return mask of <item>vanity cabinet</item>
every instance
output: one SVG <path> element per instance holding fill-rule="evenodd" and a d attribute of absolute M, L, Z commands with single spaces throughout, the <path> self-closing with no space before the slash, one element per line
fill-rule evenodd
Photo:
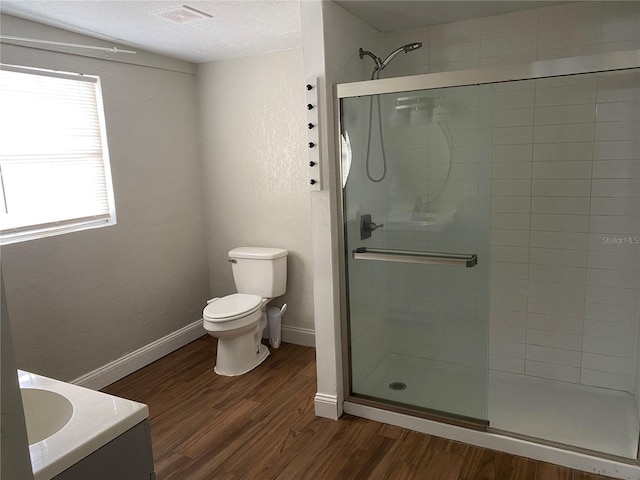
<path fill-rule="evenodd" d="M 128 430 L 105 445 L 55 477 L 54 480 L 155 480 L 154 468 L 151 443 L 149 420 L 144 420 Z"/>

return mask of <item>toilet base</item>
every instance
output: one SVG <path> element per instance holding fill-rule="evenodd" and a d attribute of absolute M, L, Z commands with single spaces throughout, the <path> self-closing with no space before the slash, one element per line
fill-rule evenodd
<path fill-rule="evenodd" d="M 270 352 L 266 346 L 260 343 L 256 352 L 254 334 L 245 335 L 237 337 L 229 338 L 218 338 L 218 342 L 216 363 L 214 370 L 216 374 L 224 376 L 238 376 L 249 372 L 258 366 L 269 356 Z"/>

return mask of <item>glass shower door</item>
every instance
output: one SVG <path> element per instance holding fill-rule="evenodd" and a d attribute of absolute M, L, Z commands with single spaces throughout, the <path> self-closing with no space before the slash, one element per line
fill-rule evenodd
<path fill-rule="evenodd" d="M 489 308 L 490 130 L 481 127 L 487 113 L 485 86 L 465 86 L 412 92 L 347 98 L 341 99 L 341 143 L 349 344 L 350 401 L 383 404 L 392 409 L 405 410 L 483 426 L 487 423 L 488 334 Z"/>

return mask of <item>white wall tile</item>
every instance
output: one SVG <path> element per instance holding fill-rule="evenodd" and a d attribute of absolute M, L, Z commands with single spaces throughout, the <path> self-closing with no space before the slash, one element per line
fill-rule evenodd
<path fill-rule="evenodd" d="M 539 248 L 531 247 L 529 250 L 529 258 L 531 263 L 547 265 L 552 265 L 574 267 L 586 267 L 587 263 L 587 250 L 571 250 L 552 248 Z"/>
<path fill-rule="evenodd" d="M 618 234 L 622 235 L 627 234 L 631 235 L 640 234 L 639 216 L 632 217 L 624 216 L 598 216 L 592 215 L 590 218 L 590 232 L 612 234 Z"/>
<path fill-rule="evenodd" d="M 580 379 L 580 369 L 576 367 L 558 365 L 530 360 L 526 360 L 525 365 L 525 373 L 529 375 L 568 382 L 575 383 L 579 383 Z"/>
<path fill-rule="evenodd" d="M 600 122 L 595 124 L 594 141 L 605 141 L 632 140 L 637 139 L 640 128 L 640 122 L 634 121 L 627 121 L 623 122 Z"/>
<path fill-rule="evenodd" d="M 527 280 L 529 277 L 529 264 L 513 263 L 492 261 L 491 264 L 491 275 L 492 279 L 502 278 L 522 280 Z"/>
<path fill-rule="evenodd" d="M 528 282 L 528 294 L 533 297 L 550 298 L 564 299 L 572 301 L 584 302 L 585 298 L 585 289 L 584 285 L 566 283 L 568 284 L 546 281 L 536 281 L 532 280 Z"/>
<path fill-rule="evenodd" d="M 491 257 L 492 261 L 514 263 L 529 263 L 529 247 L 493 246 L 491 246 Z"/>
<path fill-rule="evenodd" d="M 547 347 L 537 345 L 527 344 L 526 347 L 526 359 L 531 360 L 575 367 L 581 367 L 581 351 Z"/>
<path fill-rule="evenodd" d="M 481 18 L 481 28 L 480 33 L 482 38 L 509 37 L 517 34 L 534 33 L 537 31 L 538 21 L 538 12 L 518 12 Z"/>
<path fill-rule="evenodd" d="M 572 334 L 576 337 L 570 337 L 574 345 L 581 344 L 581 337 L 583 329 L 583 319 L 574 317 L 563 317 L 529 312 L 527 318 L 527 326 L 531 331 L 536 330 Z M 568 340 L 558 342 L 566 347 Z M 541 337 L 549 340 L 548 336 Z"/>
<path fill-rule="evenodd" d="M 601 40 L 601 26 L 598 24 L 586 25 L 580 27 L 548 31 L 538 37 L 537 46 L 538 51 L 574 47 L 588 45 L 598 45 Z M 614 42 L 619 40 L 610 40 Z"/>
<path fill-rule="evenodd" d="M 589 232 L 589 216 L 585 215 L 562 215 L 540 214 L 532 214 L 530 219 L 532 230 L 551 231 L 582 232 Z"/>
<path fill-rule="evenodd" d="M 516 373 L 524 374 L 524 357 L 520 358 L 503 355 L 494 354 L 490 354 L 489 359 L 489 368 L 493 370 Z"/>
<path fill-rule="evenodd" d="M 637 271 L 640 259 L 640 255 L 633 253 L 605 252 L 600 251 L 590 251 L 588 254 L 588 266 L 591 268 L 598 268 L 622 270 L 633 271 Z"/>
<path fill-rule="evenodd" d="M 638 305 L 638 293 L 637 288 L 632 289 L 600 286 L 587 286 L 586 293 L 586 297 L 589 302 L 611 305 L 634 306 Z"/>
<path fill-rule="evenodd" d="M 627 340 L 631 338 L 635 338 L 637 334 L 637 325 L 621 322 L 606 322 L 587 319 L 584 323 L 584 329 L 583 334 L 587 336 L 621 340 Z"/>
<path fill-rule="evenodd" d="M 614 253 L 635 254 L 640 253 L 640 235 L 634 234 L 593 233 L 589 233 L 589 250 L 594 252 L 595 254 L 604 253 Z"/>
<path fill-rule="evenodd" d="M 526 321 L 527 314 L 525 311 L 503 310 L 494 309 L 491 310 L 491 322 L 522 327 L 526 326 Z"/>
<path fill-rule="evenodd" d="M 591 182 L 587 179 L 582 179 L 578 180 L 570 179 L 559 180 L 553 179 L 533 179 L 532 184 L 532 195 L 537 196 L 564 197 L 588 197 L 591 192 Z M 606 196 L 607 188 L 613 188 L 604 186 L 599 190 L 604 193 L 600 196 Z M 601 180 L 601 182 L 611 182 L 611 180 Z M 610 196 L 622 196 L 620 195 L 607 195 Z"/>
<path fill-rule="evenodd" d="M 493 95 L 492 103 L 494 110 L 531 108 L 534 106 L 535 98 L 535 90 L 531 89 L 527 90 L 507 91 L 496 91 Z"/>
<path fill-rule="evenodd" d="M 601 52 L 602 46 L 603 45 L 596 44 L 592 45 L 589 45 L 546 50 L 539 50 L 537 53 L 537 60 L 546 60 L 570 57 L 593 55 Z"/>
<path fill-rule="evenodd" d="M 505 55 L 518 54 L 536 51 L 536 47 L 537 33 L 525 33 L 499 38 L 485 38 L 481 39 L 480 48 L 480 57 L 492 57 Z"/>
<path fill-rule="evenodd" d="M 565 214 L 588 215 L 590 206 L 590 200 L 588 196 L 580 197 L 557 197 L 551 196 L 547 197 L 541 196 L 531 198 L 531 213 L 550 214 Z"/>
<path fill-rule="evenodd" d="M 531 126 L 525 126 L 523 127 L 515 127 L 493 128 L 492 131 L 492 144 L 497 145 L 528 144 L 532 143 L 534 132 L 534 128 Z"/>
<path fill-rule="evenodd" d="M 521 144 L 519 145 L 494 145 L 491 150 L 491 163 L 508 162 L 528 162 L 532 161 L 533 155 L 533 144 Z"/>
<path fill-rule="evenodd" d="M 430 26 L 428 30 L 429 41 L 429 45 L 433 46 L 464 43 L 479 40 L 480 38 L 480 28 L 481 22 L 479 18 L 467 21 L 462 21 Z"/>
<path fill-rule="evenodd" d="M 527 108 L 525 109 L 517 109 L 495 110 L 493 112 L 493 127 L 504 127 L 523 126 L 534 125 L 534 108 Z"/>
<path fill-rule="evenodd" d="M 567 3 L 551 7 L 544 7 L 539 10 L 539 22 L 538 31 L 573 28 L 584 25 L 591 25 L 600 23 L 602 16 L 602 7 L 600 2 L 576 2 L 574 3 Z"/>
<path fill-rule="evenodd" d="M 545 281 L 569 284 L 581 285 L 581 286 L 586 284 L 587 271 L 585 268 L 548 265 L 533 264 L 529 266 L 529 279 L 532 281 Z"/>
<path fill-rule="evenodd" d="M 528 312 L 545 314 L 557 316 L 582 317 L 585 309 L 584 302 L 570 301 L 562 299 L 555 299 L 539 297 L 529 297 L 527 309 L 528 308 Z"/>
<path fill-rule="evenodd" d="M 584 123 L 595 122 L 596 106 L 592 104 L 582 104 L 580 105 L 565 105 L 545 107 L 539 107 L 535 109 L 535 125 L 563 124 Z"/>
<path fill-rule="evenodd" d="M 602 372 L 583 368 L 581 376 L 581 383 L 585 385 L 590 385 L 603 388 L 626 391 L 633 391 L 634 385 L 634 379 L 633 375 L 627 375 L 610 372 Z"/>
<path fill-rule="evenodd" d="M 632 83 L 614 83 L 598 85 L 597 101 L 598 103 L 613 102 L 636 102 L 640 101 L 640 88 L 635 81 Z"/>
<path fill-rule="evenodd" d="M 529 230 L 504 230 L 492 229 L 491 236 L 491 245 L 518 246 L 529 246 Z"/>
<path fill-rule="evenodd" d="M 640 181 L 637 179 L 594 179 L 592 182 L 591 193 L 592 197 L 637 197 L 640 186 Z"/>
<path fill-rule="evenodd" d="M 585 309 L 585 318 L 590 319 L 604 321 L 610 321 L 614 320 L 619 322 L 636 323 L 637 325 L 638 311 L 638 307 L 620 306 L 592 303 L 586 302 Z"/>
<path fill-rule="evenodd" d="M 635 17 L 636 18 L 640 17 L 640 3 L 632 1 L 615 1 L 611 2 L 602 2 L 602 22 L 603 24 L 625 21 Z"/>
<path fill-rule="evenodd" d="M 511 295 L 526 296 L 528 291 L 528 280 L 526 279 L 502 278 L 493 276 L 491 284 L 491 295 Z"/>
<path fill-rule="evenodd" d="M 523 343 L 512 342 L 502 341 L 496 340 L 498 341 L 491 342 L 489 350 L 491 354 L 504 355 L 514 357 L 520 357 L 524 358 L 525 354 L 525 344 Z"/>
<path fill-rule="evenodd" d="M 560 142 L 567 143 L 591 141 L 594 136 L 594 129 L 595 127 L 593 123 L 587 123 L 583 124 L 538 125 L 534 127 L 534 143 L 553 143 Z"/>
<path fill-rule="evenodd" d="M 599 337 L 585 336 L 583 338 L 583 351 L 586 352 L 628 358 L 634 358 L 635 346 L 635 340 L 624 340 L 610 339 Z"/>
<path fill-rule="evenodd" d="M 640 199 L 631 197 L 633 198 L 593 198 L 591 201 L 591 214 L 596 215 L 625 215 L 630 216 L 637 215 L 640 210 Z"/>
<path fill-rule="evenodd" d="M 508 179 L 510 180 L 493 179 L 491 185 L 491 194 L 497 196 L 525 196 L 529 197 L 531 194 L 531 180 L 518 179 L 514 180 Z"/>
<path fill-rule="evenodd" d="M 591 178 L 592 164 L 588 161 L 566 161 L 564 162 L 534 162 L 533 167 L 532 177 L 540 179 L 572 179 Z"/>
<path fill-rule="evenodd" d="M 528 213 L 531 209 L 531 197 L 499 196 L 494 194 L 491 198 L 491 211 L 495 213 Z"/>
<path fill-rule="evenodd" d="M 604 122 L 627 121 L 636 120 L 640 119 L 640 106 L 639 102 L 612 102 L 608 103 L 603 103 L 599 104 L 595 119 L 599 122 Z"/>
<path fill-rule="evenodd" d="M 549 347 L 569 350 L 580 351 L 582 344 L 582 334 L 577 334 L 548 330 L 540 330 L 531 328 L 527 328 L 527 343 L 530 344 Z"/>
<path fill-rule="evenodd" d="M 640 25 L 637 19 L 633 20 L 613 23 L 603 24 L 601 27 L 601 42 L 605 43 L 622 42 L 640 39 Z"/>
<path fill-rule="evenodd" d="M 491 213 L 491 229 L 516 230 L 524 230 L 528 231 L 530 226 L 530 215 L 522 213 Z"/>
<path fill-rule="evenodd" d="M 594 143 L 594 151 L 593 158 L 596 160 L 606 160 L 629 159 L 638 159 L 640 156 L 640 142 L 636 141 L 619 141 L 597 142 Z"/>
<path fill-rule="evenodd" d="M 479 57 L 480 49 L 480 41 L 473 41 L 473 42 L 453 44 L 449 44 L 437 46 L 433 46 L 429 48 L 429 64 L 440 64 L 459 61 L 474 60 Z"/>
<path fill-rule="evenodd" d="M 572 86 L 563 87 L 543 88 L 538 89 L 536 93 L 535 102 L 535 107 L 542 107 L 556 105 L 591 104 L 595 102 L 597 94 L 597 87 L 594 83 L 590 85 Z"/>
<path fill-rule="evenodd" d="M 587 269 L 586 282 L 587 285 L 602 286 L 634 289 L 637 285 L 640 285 L 640 272 L 636 271 L 625 271 L 601 269 Z"/>
<path fill-rule="evenodd" d="M 525 343 L 526 339 L 526 328 L 522 326 L 516 326 L 494 322 L 490 326 L 490 338 L 492 339 L 513 342 Z"/>
<path fill-rule="evenodd" d="M 604 372 L 608 372 L 626 375 L 633 375 L 635 368 L 633 359 L 588 353 L 582 353 L 582 368 Z"/>
<path fill-rule="evenodd" d="M 500 162 L 493 165 L 491 171 L 491 177 L 495 179 L 530 179 L 532 175 L 532 167 L 530 163 L 526 162 Z"/>
<path fill-rule="evenodd" d="M 640 161 L 636 160 L 619 160 L 595 161 L 593 165 L 593 178 L 640 178 Z"/>
<path fill-rule="evenodd" d="M 593 157 L 593 143 L 590 141 L 586 142 L 579 142 L 540 144 L 533 145 L 533 161 L 578 161 L 591 160 Z"/>

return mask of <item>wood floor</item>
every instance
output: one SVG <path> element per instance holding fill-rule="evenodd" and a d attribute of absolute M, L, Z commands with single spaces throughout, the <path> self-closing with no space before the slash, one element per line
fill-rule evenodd
<path fill-rule="evenodd" d="M 148 404 L 157 480 L 239 479 L 318 480 L 346 479 L 495 480 L 602 480 L 607 477 L 588 474 L 541 462 L 438 438 L 346 415 L 337 422 L 315 416 L 313 400 L 316 390 L 315 349 L 283 343 L 260 367 L 246 375 L 233 378 L 217 376 L 213 371 L 216 343 L 214 337 L 206 336 L 104 389 L 106 392 Z"/>

